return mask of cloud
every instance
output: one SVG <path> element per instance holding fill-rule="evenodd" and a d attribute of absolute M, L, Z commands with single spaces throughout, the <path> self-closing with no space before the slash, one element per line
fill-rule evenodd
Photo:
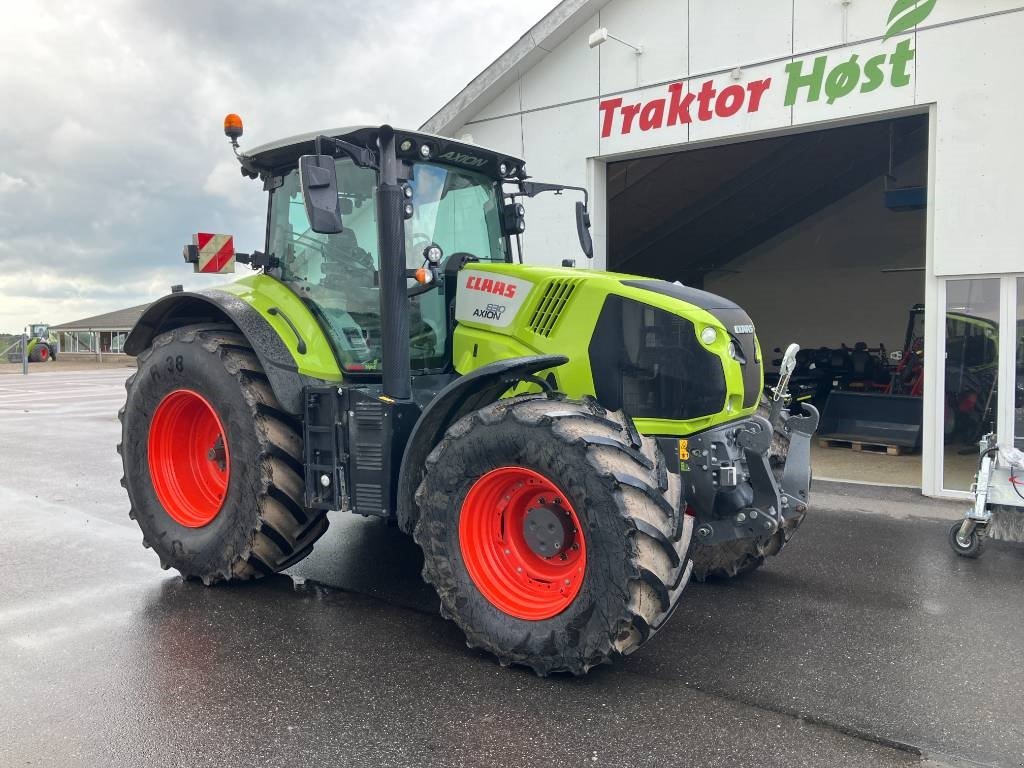
<path fill-rule="evenodd" d="M 21 178 L 9 175 L 3 172 L 0 172 L 0 195 L 17 191 L 18 189 L 26 186 L 26 181 Z"/>
<path fill-rule="evenodd" d="M 129 0 L 93 0 L 87 3 L 19 3 L 5 9 L 0 34 L 0 103 L 6 105 L 0 127 L 0 275 L 0 331 L 11 331 L 40 320 L 55 324 L 157 298 L 173 282 L 213 284 L 218 278 L 191 276 L 179 253 L 194 231 L 231 231 L 242 251 L 262 247 L 266 201 L 258 183 L 242 179 L 219 127 L 226 112 L 240 112 L 247 123 L 243 147 L 318 128 L 385 122 L 415 128 L 555 5 L 555 0 L 410 0 L 400 3 L 367 3 L 360 0 L 253 0 L 243 5 L 190 0 L 167 3 L 140 3 Z"/>

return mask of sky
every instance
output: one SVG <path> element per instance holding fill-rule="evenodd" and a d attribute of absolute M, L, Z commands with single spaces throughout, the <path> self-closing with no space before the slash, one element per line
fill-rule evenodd
<path fill-rule="evenodd" d="M 418 127 L 558 3 L 554 0 L 361 0 L 249 0 L 232 3 L 215 0 L 96 0 L 69 2 L 26 1 L 6 6 L 0 33 L 0 277 L 0 332 L 15 333 L 33 321 L 56 324 L 154 300 L 179 282 L 189 288 L 215 285 L 225 277 L 197 275 L 181 259 L 182 246 L 198 231 L 233 233 L 239 252 L 262 248 L 266 201 L 259 183 L 242 178 L 221 127 L 225 113 L 238 112 L 245 122 L 242 148 L 310 130 L 365 123 Z"/>

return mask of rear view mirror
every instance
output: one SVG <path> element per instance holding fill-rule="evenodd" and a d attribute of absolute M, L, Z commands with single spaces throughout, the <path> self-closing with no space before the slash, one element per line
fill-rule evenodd
<path fill-rule="evenodd" d="M 305 155 L 299 158 L 299 178 L 308 219 L 312 230 L 320 234 L 336 234 L 342 232 L 341 209 L 338 194 L 338 186 L 334 158 L 328 155 Z"/>
<path fill-rule="evenodd" d="M 582 202 L 576 202 L 576 221 L 579 240 L 581 248 L 588 259 L 593 259 L 593 244 L 590 232 L 591 223 L 590 216 L 585 204 Z"/>

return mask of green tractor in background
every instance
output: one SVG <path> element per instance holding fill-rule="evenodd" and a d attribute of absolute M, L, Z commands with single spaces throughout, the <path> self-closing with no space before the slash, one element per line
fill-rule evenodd
<path fill-rule="evenodd" d="M 245 177 L 261 180 L 270 195 L 265 252 L 236 255 L 259 273 L 215 289 L 173 293 L 150 306 L 124 344 L 139 359 L 121 412 L 124 479 L 134 518 L 163 565 L 207 584 L 260 577 L 286 569 L 306 557 L 328 526 L 327 511 L 348 511 L 393 522 L 423 548 L 423 576 L 439 593 L 442 614 L 462 627 L 470 645 L 543 674 L 563 670 L 577 674 L 638 649 L 670 618 L 691 575 L 729 577 L 753 570 L 787 543 L 807 511 L 810 476 L 809 447 L 818 412 L 790 413 L 784 406 L 788 375 L 762 404 L 763 357 L 748 314 L 727 299 L 660 280 L 588 270 L 523 265 L 524 197 L 576 188 L 530 182 L 520 159 L 438 136 L 383 127 L 360 127 L 294 137 L 239 154 L 240 119 L 224 122 Z M 210 271 L 224 271 L 230 247 L 226 236 L 205 236 L 198 243 L 216 243 L 216 255 L 187 245 L 185 258 Z M 582 250 L 592 256 L 585 190 L 575 219 Z M 795 344 L 782 367 L 792 371 Z"/>
<path fill-rule="evenodd" d="M 57 359 L 59 349 L 56 337 L 51 335 L 49 324 L 31 324 L 27 336 L 27 357 L 29 362 L 45 362 Z M 22 362 L 22 354 L 20 345 L 15 345 L 8 354 L 8 362 L 17 363 Z"/>

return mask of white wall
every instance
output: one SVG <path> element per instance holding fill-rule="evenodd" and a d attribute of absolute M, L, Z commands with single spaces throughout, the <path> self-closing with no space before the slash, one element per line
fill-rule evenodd
<path fill-rule="evenodd" d="M 710 274 L 705 280 L 704 288 L 735 301 L 749 313 L 757 326 L 759 339 L 766 352 L 795 341 L 805 348 L 831 347 L 863 341 L 873 348 L 883 342 L 891 352 L 902 349 L 909 310 L 915 304 L 924 302 L 925 271 L 893 272 L 889 270 L 924 266 L 925 256 L 925 211 L 893 212 L 884 207 L 882 178 L 875 180 L 727 265 L 734 272 Z M 898 178 L 912 178 L 923 174 L 922 161 L 897 168 Z"/>
<path fill-rule="evenodd" d="M 725 139 L 936 104 L 934 181 L 930 194 L 934 202 L 934 273 L 940 275 L 1024 270 L 1024 247 L 1017 222 L 1024 207 L 1024 153 L 1019 150 L 1019 127 L 1024 121 L 1024 100 L 1020 99 L 1019 39 L 1024 38 L 1024 3 L 1019 0 L 941 0 L 920 28 L 884 41 L 891 0 L 741 0 L 613 0 L 464 125 L 449 132 L 456 136 L 470 133 L 476 142 L 524 155 L 531 174 L 538 179 L 587 183 L 588 158 L 609 158 L 699 142 L 719 142 Z M 601 100 L 618 99 L 625 105 L 672 97 L 668 87 L 678 81 L 695 93 L 709 80 L 718 93 L 732 86 L 748 87 L 771 79 L 756 112 L 743 107 L 733 115 L 671 126 L 664 115 L 661 127 L 640 128 L 638 114 L 625 135 L 618 114 L 611 134 L 602 138 Z M 859 69 L 874 57 L 885 56 L 885 82 L 863 91 L 864 82 L 831 104 L 825 93 L 812 102 L 802 88 L 795 103 L 787 105 L 787 65 L 801 61 L 805 75 L 823 55 L 826 74 L 856 55 Z M 529 202 L 527 244 L 531 261 L 552 263 L 577 253 L 570 200 L 539 199 Z M 901 43 L 913 50 L 905 84 L 893 85 L 889 60 Z M 641 57 L 612 39 L 593 51 L 585 43 L 590 32 L 600 26 L 644 50 Z"/>

